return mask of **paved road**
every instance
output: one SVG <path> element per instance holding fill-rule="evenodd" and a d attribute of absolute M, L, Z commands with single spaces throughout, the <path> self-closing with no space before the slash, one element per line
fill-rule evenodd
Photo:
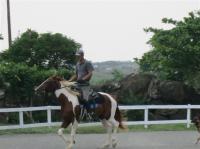
<path fill-rule="evenodd" d="M 200 143 L 199 145 L 195 145 L 194 143 L 198 135 L 197 132 L 193 131 L 181 131 L 176 132 L 144 132 L 126 133 L 122 133 L 118 134 L 118 139 L 120 140 L 120 144 L 118 145 L 117 149 L 200 149 Z M 65 145 L 61 138 L 59 137 L 55 134 L 32 134 L 30 135 L 4 135 L 0 136 L 0 149 L 65 149 Z M 105 135 L 101 134 L 94 134 L 80 135 L 78 134 L 76 138 L 76 144 L 73 149 L 95 149 L 102 143 L 105 138 Z"/>

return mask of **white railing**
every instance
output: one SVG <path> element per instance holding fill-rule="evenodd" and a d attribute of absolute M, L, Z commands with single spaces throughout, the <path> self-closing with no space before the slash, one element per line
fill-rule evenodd
<path fill-rule="evenodd" d="M 187 128 L 189 128 L 191 123 L 191 110 L 194 109 L 200 109 L 200 105 L 143 105 L 133 106 L 129 105 L 131 106 L 120 106 L 120 110 L 144 110 L 144 121 L 128 121 L 124 123 L 127 125 L 144 125 L 145 128 L 148 128 L 148 125 L 155 124 L 186 124 L 187 126 Z M 17 112 L 19 113 L 19 125 L 0 126 L 0 130 L 7 129 L 27 128 L 35 127 L 48 126 L 53 126 L 62 124 L 59 122 L 52 122 L 52 118 L 51 111 L 54 110 L 60 110 L 60 106 L 46 106 L 42 107 L 37 107 L 17 108 L 0 108 L 0 113 Z M 187 110 L 187 114 L 186 119 L 180 120 L 163 120 L 149 121 L 149 117 L 148 119 L 150 109 L 183 109 Z M 24 115 L 23 113 L 29 111 L 47 111 L 47 122 L 43 123 L 24 124 Z M 83 127 L 86 126 L 93 126 L 100 125 L 100 123 L 84 123 L 82 124 L 79 125 Z"/>

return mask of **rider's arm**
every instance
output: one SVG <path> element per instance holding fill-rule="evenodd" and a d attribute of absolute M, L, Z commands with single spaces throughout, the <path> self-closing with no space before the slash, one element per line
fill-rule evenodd
<path fill-rule="evenodd" d="M 77 79 L 77 75 L 76 74 L 72 76 L 68 81 L 73 82 L 71 81 L 76 81 Z"/>
<path fill-rule="evenodd" d="M 90 80 L 91 76 L 92 78 L 93 71 L 89 71 L 87 75 L 86 75 L 81 79 L 85 81 Z"/>
<path fill-rule="evenodd" d="M 89 81 L 91 79 L 94 69 L 92 63 L 89 61 L 87 61 L 86 69 L 88 73 L 82 78 L 82 80 L 87 81 Z"/>

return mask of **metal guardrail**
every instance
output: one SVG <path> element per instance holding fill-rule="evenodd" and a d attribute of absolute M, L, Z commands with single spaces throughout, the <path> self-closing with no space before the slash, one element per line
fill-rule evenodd
<path fill-rule="evenodd" d="M 200 109 L 200 105 L 138 105 L 136 106 L 131 105 L 127 106 L 119 106 L 120 110 L 144 110 L 144 121 L 131 121 L 123 122 L 127 125 L 144 125 L 145 128 L 148 128 L 148 125 L 155 124 L 186 124 L 187 126 L 187 128 L 189 128 L 191 123 L 191 110 L 194 109 Z M 14 125 L 0 126 L 0 130 L 9 129 L 28 128 L 36 127 L 49 126 L 49 127 L 52 126 L 60 125 L 62 123 L 60 122 L 52 122 L 52 110 L 60 110 L 60 106 L 45 106 L 41 107 L 36 107 L 16 108 L 0 108 L 0 113 L 17 112 L 19 113 L 19 125 Z M 187 111 L 187 115 L 186 119 L 180 120 L 163 120 L 149 121 L 149 117 L 148 119 L 150 109 L 186 109 Z M 22 112 L 26 112 L 28 111 L 47 111 L 47 122 L 43 123 L 24 124 L 24 113 Z M 81 127 L 90 126 L 96 126 L 101 124 L 99 123 L 83 123 L 78 125 Z"/>

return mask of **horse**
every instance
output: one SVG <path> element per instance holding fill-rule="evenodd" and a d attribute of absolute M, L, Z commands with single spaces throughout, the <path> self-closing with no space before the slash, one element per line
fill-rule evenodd
<path fill-rule="evenodd" d="M 61 127 L 58 131 L 58 135 L 63 139 L 67 146 L 67 149 L 71 149 L 75 143 L 75 137 L 76 131 L 78 127 L 78 123 L 80 122 L 81 109 L 81 105 L 78 99 L 80 95 L 80 93 L 71 89 L 72 86 L 74 86 L 75 82 L 70 82 L 65 80 L 60 77 L 56 76 L 52 76 L 47 79 L 37 87 L 36 86 L 35 91 L 40 91 L 42 90 L 46 92 L 50 92 L 55 93 L 56 96 L 61 106 L 61 116 L 63 121 L 62 122 Z M 106 142 L 99 148 L 107 148 L 111 147 L 115 148 L 117 146 L 118 142 L 116 136 L 118 129 L 118 128 L 125 129 L 125 128 L 122 123 L 122 117 L 117 102 L 110 94 L 102 92 L 98 92 L 103 101 L 99 104 L 92 110 L 95 114 L 101 121 L 103 126 L 107 129 L 107 138 Z M 63 133 L 64 129 L 68 127 L 71 123 L 71 135 L 70 140 L 67 140 Z"/>

